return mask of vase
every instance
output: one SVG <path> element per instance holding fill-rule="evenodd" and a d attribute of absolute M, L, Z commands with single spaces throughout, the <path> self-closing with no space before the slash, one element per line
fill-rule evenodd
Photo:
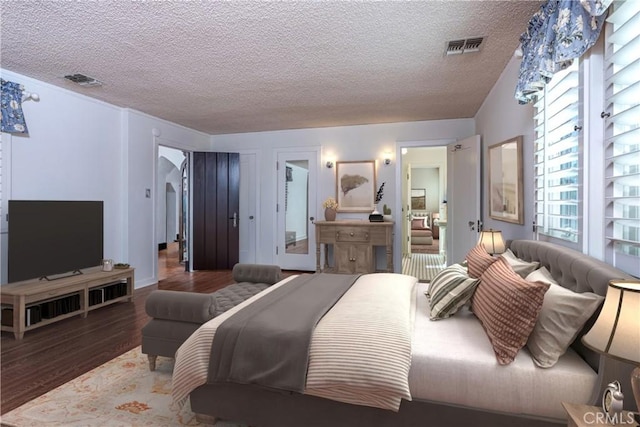
<path fill-rule="evenodd" d="M 329 208 L 325 208 L 324 216 L 326 221 L 335 221 L 336 217 L 336 210 L 334 209 Z"/>
<path fill-rule="evenodd" d="M 374 215 L 378 215 L 379 213 L 378 209 L 378 205 L 376 204 L 374 204 L 374 209 L 372 213 Z"/>

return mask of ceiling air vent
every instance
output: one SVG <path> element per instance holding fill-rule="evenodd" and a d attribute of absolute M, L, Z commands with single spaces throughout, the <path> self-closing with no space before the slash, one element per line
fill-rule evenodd
<path fill-rule="evenodd" d="M 67 79 L 81 86 L 86 87 L 96 87 L 104 85 L 102 82 L 94 78 L 81 74 L 72 74 L 74 75 L 69 75 L 63 76 Z"/>
<path fill-rule="evenodd" d="M 474 37 L 472 38 L 448 41 L 445 50 L 445 55 L 454 55 L 466 53 L 477 52 L 479 51 L 484 39 L 483 37 Z"/>

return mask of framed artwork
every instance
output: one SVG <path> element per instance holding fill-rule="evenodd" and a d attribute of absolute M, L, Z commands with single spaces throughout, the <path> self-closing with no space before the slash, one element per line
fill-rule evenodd
<path fill-rule="evenodd" d="M 426 189 L 417 189 L 411 188 L 411 210 L 426 210 Z"/>
<path fill-rule="evenodd" d="M 336 198 L 338 205 L 337 212 L 372 212 L 374 209 L 374 204 L 376 187 L 375 168 L 375 160 L 368 161 L 340 161 L 336 162 Z"/>
<path fill-rule="evenodd" d="M 523 200 L 522 142 L 524 137 L 518 136 L 503 142 L 490 146 L 488 150 L 489 160 L 489 175 L 490 217 L 502 221 L 519 224 L 524 224 Z"/>

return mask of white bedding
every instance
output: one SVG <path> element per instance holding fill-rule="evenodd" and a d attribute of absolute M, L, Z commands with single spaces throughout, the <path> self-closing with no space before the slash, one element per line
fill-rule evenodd
<path fill-rule="evenodd" d="M 415 307 L 415 290 L 417 279 L 411 276 L 386 273 L 361 275 L 339 302 L 319 321 L 312 338 L 305 394 L 311 394 L 343 402 L 398 411 L 402 399 L 411 400 L 408 378 L 411 361 L 411 338 Z M 217 327 L 230 316 L 263 295 L 286 283 L 290 278 L 284 280 L 201 326 L 177 351 L 173 377 L 173 399 L 180 404 L 184 402 L 192 390 L 206 383 L 211 347 Z M 340 336 L 344 341 L 338 342 Z"/>
<path fill-rule="evenodd" d="M 347 349 L 368 352 L 371 357 L 363 370 L 373 372 L 380 369 L 396 373 L 395 377 L 380 376 L 381 383 L 397 395 L 391 400 L 353 389 L 348 383 L 354 379 L 346 376 L 346 387 L 334 383 L 345 376 L 346 369 L 340 369 L 323 378 L 323 366 L 309 363 L 308 393 L 351 403 L 394 409 L 401 399 L 430 401 L 494 411 L 557 419 L 566 418 L 560 402 L 587 403 L 596 384 L 597 374 L 572 350 L 565 354 L 553 368 L 543 369 L 536 366 L 525 349 L 521 350 L 513 363 L 503 366 L 498 364 L 488 338 L 477 318 L 466 307 L 447 320 L 429 321 L 427 299 L 424 294 L 427 284 L 420 283 L 414 287 L 415 277 L 382 273 L 373 276 L 388 280 L 389 276 L 401 277 L 414 295 L 404 309 L 413 321 L 413 339 L 394 333 L 382 333 L 368 337 L 372 346 L 351 346 L 351 341 L 358 333 L 342 342 L 343 347 L 326 345 L 322 351 L 334 352 L 339 355 Z M 185 342 L 176 355 L 172 395 L 177 402 L 184 402 L 191 390 L 206 382 L 211 343 L 217 326 L 231 315 L 261 296 L 262 292 L 205 324 Z M 374 302 L 375 309 L 368 309 L 366 316 L 359 318 L 360 324 L 382 331 L 384 324 L 396 322 L 403 325 L 403 320 L 390 313 L 388 307 L 402 303 L 402 296 L 398 299 Z M 335 334 L 341 328 L 349 330 L 349 321 L 339 316 L 337 324 L 328 313 L 326 325 L 319 323 L 318 333 L 326 343 L 335 343 Z M 394 348 L 406 351 L 409 344 L 409 361 L 392 366 L 386 362 L 380 351 L 388 338 L 393 338 Z M 362 281 L 342 309 L 348 315 L 363 300 L 367 299 L 368 289 L 376 280 L 371 282 Z M 263 291 L 268 293 L 292 278 L 293 276 Z M 402 382 L 403 376 L 407 380 L 406 388 Z M 312 353 L 318 354 L 312 343 Z"/>
<path fill-rule="evenodd" d="M 536 366 L 525 348 L 519 352 L 514 362 L 504 366 L 498 364 L 490 343 L 478 319 L 465 307 L 449 319 L 429 321 L 428 301 L 424 294 L 428 284 L 420 283 L 418 287 L 416 319 L 414 329 L 410 386 L 413 399 L 445 403 L 494 411 L 557 419 L 567 418 L 560 402 L 587 403 L 596 384 L 597 375 L 586 362 L 570 349 L 553 368 L 545 369 Z"/>

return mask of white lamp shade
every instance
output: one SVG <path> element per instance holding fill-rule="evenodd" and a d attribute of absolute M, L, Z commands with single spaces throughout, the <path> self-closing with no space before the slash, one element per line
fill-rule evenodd
<path fill-rule="evenodd" d="M 620 360 L 633 363 L 640 364 L 640 281 L 610 281 L 602 310 L 591 330 L 582 338 L 582 342 L 588 347 L 594 350 Z"/>
<path fill-rule="evenodd" d="M 506 247 L 500 230 L 491 230 L 481 232 L 478 243 L 482 243 L 489 254 L 500 254 L 506 251 Z"/>

